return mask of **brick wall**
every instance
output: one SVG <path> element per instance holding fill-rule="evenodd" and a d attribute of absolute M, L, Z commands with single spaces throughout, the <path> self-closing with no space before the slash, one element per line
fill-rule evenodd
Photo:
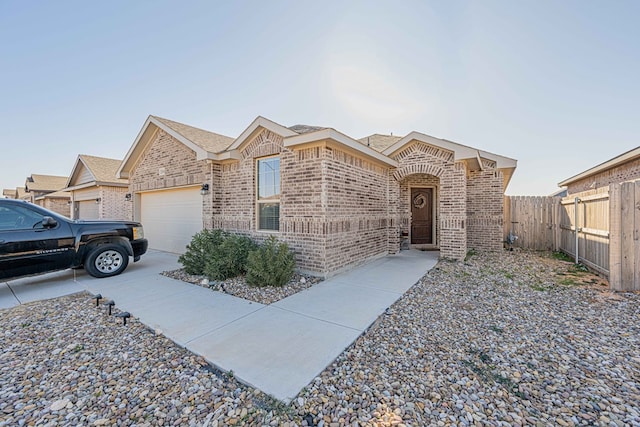
<path fill-rule="evenodd" d="M 46 198 L 37 202 L 43 207 L 57 213 L 69 218 L 71 217 L 71 207 L 69 203 L 70 198 Z"/>
<path fill-rule="evenodd" d="M 99 217 L 102 219 L 129 220 L 133 220 L 133 199 L 127 200 L 126 201 L 125 196 L 128 192 L 128 188 L 124 187 L 101 186 L 99 189 L 99 197 L 102 199 L 99 207 Z"/>
<path fill-rule="evenodd" d="M 388 188 L 387 169 L 363 158 L 357 157 L 340 149 L 329 146 L 324 149 L 325 154 L 324 173 L 324 192 L 326 199 L 326 272 L 333 272 L 350 265 L 360 263 L 368 259 L 388 253 Z"/>
<path fill-rule="evenodd" d="M 467 180 L 467 247 L 479 250 L 502 250 L 503 216 L 503 174 L 487 163 L 484 170 L 469 172 Z"/>
<path fill-rule="evenodd" d="M 609 169 L 597 174 L 575 182 L 567 186 L 568 194 L 573 194 L 589 190 L 591 189 L 603 187 L 613 183 L 619 183 L 632 180 L 640 179 L 640 159 L 636 159 L 619 166 Z"/>
<path fill-rule="evenodd" d="M 147 148 L 136 165 L 130 178 L 130 193 L 150 190 L 156 190 L 210 182 L 210 168 L 204 160 L 198 161 L 194 152 L 160 129 L 155 139 Z"/>

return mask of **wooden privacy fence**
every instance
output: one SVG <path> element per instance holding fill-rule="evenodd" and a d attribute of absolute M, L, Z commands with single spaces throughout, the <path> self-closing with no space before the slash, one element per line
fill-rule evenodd
<path fill-rule="evenodd" d="M 611 288 L 615 290 L 640 291 L 640 181 L 617 184 L 564 197 L 544 197 L 506 196 L 504 202 L 504 235 L 506 240 L 510 231 L 518 237 L 513 246 L 535 250 L 560 250 L 570 255 L 608 278 Z"/>

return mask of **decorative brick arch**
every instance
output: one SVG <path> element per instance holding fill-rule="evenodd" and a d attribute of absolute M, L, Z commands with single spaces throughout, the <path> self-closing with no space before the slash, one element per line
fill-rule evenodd
<path fill-rule="evenodd" d="M 432 175 L 441 178 L 445 172 L 443 168 L 434 165 L 428 164 L 421 163 L 417 164 L 414 164 L 401 167 L 392 174 L 396 181 L 400 182 L 405 178 L 410 175 L 417 174 L 425 174 Z"/>

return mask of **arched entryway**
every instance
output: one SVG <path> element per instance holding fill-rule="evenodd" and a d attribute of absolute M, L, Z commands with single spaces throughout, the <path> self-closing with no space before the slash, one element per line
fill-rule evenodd
<path fill-rule="evenodd" d="M 439 200 L 440 178 L 431 174 L 418 173 L 406 176 L 399 182 L 400 188 L 400 200 L 401 232 L 405 240 L 404 245 L 408 244 L 412 247 L 423 248 L 437 248 L 439 240 L 438 218 L 439 214 Z"/>

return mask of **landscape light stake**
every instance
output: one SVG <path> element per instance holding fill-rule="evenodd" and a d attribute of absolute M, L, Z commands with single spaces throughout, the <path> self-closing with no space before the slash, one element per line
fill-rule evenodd
<path fill-rule="evenodd" d="M 130 313 L 126 312 L 121 312 L 117 314 L 114 316 L 123 318 L 123 325 L 126 325 L 127 323 L 127 319 L 131 317 Z"/>
<path fill-rule="evenodd" d="M 103 304 L 107 305 L 108 309 L 108 314 L 109 316 L 112 315 L 112 308 L 115 304 L 116 303 L 112 300 L 110 300 L 106 302 Z"/>
<path fill-rule="evenodd" d="M 103 298 L 101 294 L 96 294 L 94 297 L 96 301 L 96 307 L 100 306 L 99 305 L 100 300 Z"/>

